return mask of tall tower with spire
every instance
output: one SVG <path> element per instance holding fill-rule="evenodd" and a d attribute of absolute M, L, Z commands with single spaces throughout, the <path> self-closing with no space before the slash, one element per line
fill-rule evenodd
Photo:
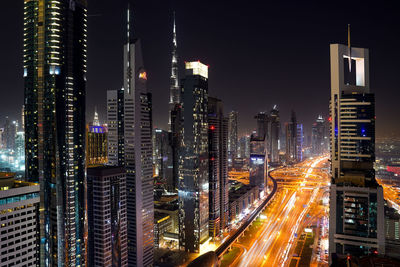
<path fill-rule="evenodd" d="M 172 58 L 171 67 L 170 88 L 169 113 L 169 126 L 170 132 L 172 128 L 171 125 L 171 113 L 174 109 L 176 104 L 180 104 L 181 102 L 180 91 L 179 83 L 178 70 L 178 58 L 177 49 L 176 30 L 175 15 L 175 11 L 173 14 L 173 41 Z"/>
<path fill-rule="evenodd" d="M 124 166 L 126 171 L 127 209 L 128 260 L 128 266 L 153 266 L 153 261 L 154 233 L 153 234 L 154 224 L 153 185 L 152 150 L 152 96 L 147 89 L 147 73 L 144 67 L 140 40 L 134 36 L 132 24 L 132 14 L 128 5 L 127 20 L 127 42 L 124 47 L 124 89 L 123 93 L 124 103 L 123 111 L 124 129 Z"/>

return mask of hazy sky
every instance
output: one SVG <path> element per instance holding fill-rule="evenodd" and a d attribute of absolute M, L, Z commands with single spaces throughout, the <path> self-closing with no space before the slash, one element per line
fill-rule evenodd
<path fill-rule="evenodd" d="M 172 34 L 172 11 L 176 10 L 179 61 L 182 74 L 184 61 L 199 60 L 209 65 L 209 95 L 223 99 L 226 113 L 233 109 L 239 111 L 239 127 L 241 133 L 255 128 L 254 115 L 260 111 L 269 111 L 275 103 L 281 111 L 281 122 L 289 121 L 290 109 L 296 110 L 298 119 L 308 131 L 318 114 L 328 115 L 330 88 L 329 43 L 347 43 L 347 23 L 351 24 L 352 33 L 351 38 L 352 46 L 370 48 L 370 79 L 372 92 L 376 92 L 377 136 L 396 134 L 400 136 L 399 86 L 398 78 L 400 74 L 400 51 L 399 47 L 400 31 L 399 9 L 387 1 L 331 1 L 329 6 L 326 1 L 189 1 L 146 0 L 142 1 L 133 1 L 135 32 L 142 40 L 143 55 L 148 74 L 148 86 L 153 94 L 153 115 L 155 127 L 167 128 L 167 123 Z M 92 118 L 95 104 L 100 114 L 100 119 L 105 119 L 106 90 L 122 87 L 122 56 L 125 39 L 126 0 L 89 0 L 87 118 Z M 23 103 L 22 48 L 23 0 L 2 2 L 0 57 L 0 117 L 0 126 L 7 115 L 17 120 Z"/>

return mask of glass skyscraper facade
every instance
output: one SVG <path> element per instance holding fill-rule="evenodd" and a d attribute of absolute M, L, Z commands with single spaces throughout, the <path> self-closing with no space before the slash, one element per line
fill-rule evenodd
<path fill-rule="evenodd" d="M 182 83 L 183 120 L 182 137 L 183 137 L 179 155 L 179 236 L 180 248 L 186 251 L 200 253 L 200 245 L 208 239 L 209 235 L 209 196 L 208 131 L 207 109 L 208 101 L 208 67 L 200 62 L 186 62 L 186 76 Z"/>
<path fill-rule="evenodd" d="M 69 266 L 84 266 L 86 250 L 85 211 L 85 116 L 87 33 L 87 2 L 83 0 L 68 1 L 40 0 L 25 0 L 24 5 L 24 29 L 23 70 L 25 94 L 25 111 L 26 169 L 26 180 L 40 182 L 40 266 L 46 266 L 64 265 Z"/>

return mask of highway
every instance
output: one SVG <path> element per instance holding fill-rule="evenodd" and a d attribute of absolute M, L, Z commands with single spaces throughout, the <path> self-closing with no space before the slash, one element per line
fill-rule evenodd
<path fill-rule="evenodd" d="M 257 209 L 255 209 L 244 223 L 232 234 L 216 249 L 215 253 L 216 253 L 218 257 L 222 255 L 235 241 L 247 228 L 260 213 L 276 193 L 277 189 L 277 185 L 276 181 L 272 178 L 273 186 L 273 188 L 271 192 Z"/>
<path fill-rule="evenodd" d="M 237 266 L 288 266 L 290 262 L 296 242 L 296 236 L 300 235 L 304 228 L 315 222 L 316 219 L 326 214 L 317 203 L 321 200 L 328 184 L 329 180 L 329 176 L 319 168 L 327 164 L 327 157 L 321 157 L 316 159 L 303 162 L 297 166 L 276 170 L 270 175 L 280 181 L 276 195 L 272 202 L 261 215 L 264 219 L 261 228 L 255 233 L 250 233 L 253 240 L 237 262 Z M 291 173 L 289 180 L 285 179 L 287 172 Z"/>

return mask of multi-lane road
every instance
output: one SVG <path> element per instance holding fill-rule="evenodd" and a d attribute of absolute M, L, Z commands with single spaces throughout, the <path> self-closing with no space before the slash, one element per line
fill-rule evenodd
<path fill-rule="evenodd" d="M 278 187 L 278 191 L 274 200 L 262 214 L 262 226 L 258 229 L 256 233 L 250 233 L 253 239 L 249 246 L 243 246 L 240 242 L 236 245 L 243 247 L 244 251 L 240 256 L 240 259 L 235 262 L 236 266 L 285 266 L 289 265 L 297 239 L 296 237 L 319 216 L 325 216 L 324 212 L 318 209 L 321 205 L 316 205 L 322 198 L 329 181 L 328 175 L 321 169 L 327 162 L 327 158 L 320 157 L 316 159 L 303 162 L 296 166 L 289 168 L 280 169 L 271 173 L 271 176 L 281 183 Z M 290 178 L 286 180 L 288 172 L 291 172 Z"/>

